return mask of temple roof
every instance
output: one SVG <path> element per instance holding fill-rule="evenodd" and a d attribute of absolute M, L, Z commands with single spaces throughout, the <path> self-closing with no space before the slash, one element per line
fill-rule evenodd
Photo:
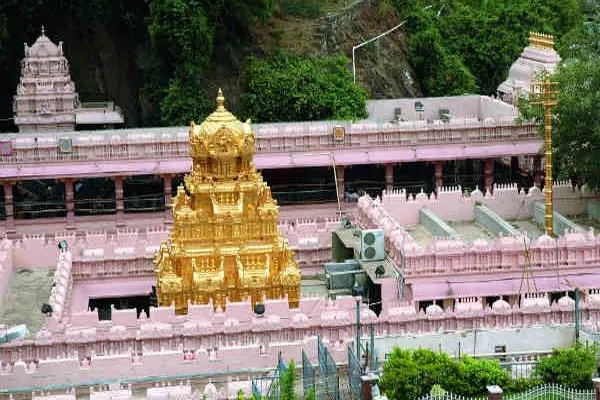
<path fill-rule="evenodd" d="M 220 130 L 226 130 L 231 139 L 236 141 L 241 139 L 246 134 L 252 133 L 249 121 L 249 119 L 245 124 L 240 121 L 230 112 L 224 106 L 225 99 L 221 89 L 219 89 L 217 99 L 217 109 L 212 113 L 199 125 L 192 124 L 192 128 L 190 131 L 190 139 L 201 136 L 208 137 L 215 136 Z"/>
<path fill-rule="evenodd" d="M 42 29 L 42 33 L 30 48 L 26 43 L 25 46 L 25 57 L 38 58 L 61 57 L 63 56 L 62 45 L 62 41 L 58 46 L 49 39 L 45 34 L 44 26 Z"/>

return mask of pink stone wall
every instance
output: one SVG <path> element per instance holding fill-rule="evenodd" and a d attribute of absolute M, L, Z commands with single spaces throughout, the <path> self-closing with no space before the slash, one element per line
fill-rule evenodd
<path fill-rule="evenodd" d="M 492 209 L 502 217 L 510 219 L 516 217 L 531 218 L 531 202 L 542 200 L 542 195 L 537 188 L 532 188 L 529 193 L 519 192 L 514 185 L 497 186 L 493 195 L 476 191 L 469 196 L 463 195 L 459 188 L 441 190 L 438 198 L 428 198 L 424 193 L 407 199 L 404 192 L 384 193 L 382 200 L 364 197 L 359 200 L 358 223 L 367 228 L 382 228 L 385 234 L 386 250 L 397 265 L 402 265 L 404 253 L 406 277 L 412 279 L 422 277 L 449 276 L 478 273 L 504 274 L 511 273 L 518 277 L 525 267 L 524 243 L 531 247 L 531 265 L 535 271 L 551 273 L 552 271 L 595 272 L 600 260 L 600 240 L 591 232 L 569 232 L 556 239 L 545 236 L 532 240 L 526 236 L 504 237 L 489 241 L 479 239 L 471 243 L 449 239 L 435 239 L 432 245 L 426 248 L 419 245 L 405 230 L 403 226 L 415 224 L 418 220 L 418 213 L 421 208 L 428 207 L 445 220 L 472 220 L 474 201 L 479 201 Z M 559 208 L 564 197 L 563 209 L 575 213 L 584 213 L 585 201 L 590 195 L 582 191 L 575 191 L 565 182 L 557 184 L 555 191 Z"/>
<path fill-rule="evenodd" d="M 40 332 L 35 341 L 14 342 L 0 347 L 0 385 L 4 388 L 25 387 L 29 385 L 46 385 L 64 382 L 83 383 L 100 379 L 113 379 L 163 375 L 234 373 L 241 370 L 271 368 L 276 364 L 279 351 L 283 353 L 284 358 L 299 361 L 304 347 L 312 361 L 316 363 L 316 335 L 320 334 L 325 340 L 335 360 L 340 363 L 346 363 L 346 350 L 354 338 L 354 298 L 343 298 L 335 302 L 316 300 L 303 301 L 300 310 L 288 310 L 284 301 L 268 303 L 263 323 L 242 310 L 243 306 L 230 305 L 231 312 L 215 313 L 205 306 L 192 306 L 187 316 L 174 316 L 172 309 L 163 308 L 152 313 L 153 319 L 134 323 L 131 313 L 118 313 L 113 321 L 100 322 L 86 321 L 84 327 L 71 326 L 63 333 Z M 369 334 L 369 324 L 374 323 L 377 338 L 392 335 L 479 328 L 487 329 L 573 323 L 572 304 L 532 304 L 528 306 L 481 307 L 477 299 L 465 299 L 458 311 L 440 310 L 416 313 L 414 306 L 404 304 L 390 308 L 379 317 L 363 307 L 361 314 L 361 335 L 366 339 Z M 600 316 L 600 303 L 594 294 L 590 294 L 582 304 L 582 317 L 584 322 L 593 324 Z"/>
<path fill-rule="evenodd" d="M 136 228 L 125 228 L 110 232 L 103 230 L 85 232 L 83 237 L 79 237 L 73 232 L 59 232 L 54 235 L 34 234 L 25 235 L 14 243 L 11 257 L 15 268 L 53 267 L 58 254 L 57 242 L 66 239 L 74 262 L 74 279 L 83 279 L 119 276 L 134 276 L 154 274 L 152 261 L 161 241 L 166 239 L 169 231 L 167 227 L 157 226 L 144 229 Z M 331 254 L 331 237 L 332 231 L 339 228 L 341 224 L 337 218 L 317 218 L 313 219 L 282 220 L 279 226 L 283 234 L 288 240 L 305 275 L 322 272 L 322 263 L 329 261 Z"/>
<path fill-rule="evenodd" d="M 13 271 L 13 242 L 5 238 L 0 241 L 0 310 L 4 299 L 4 295 L 6 291 L 10 277 Z"/>
<path fill-rule="evenodd" d="M 279 352 L 283 353 L 286 360 L 295 360 L 297 364 L 301 364 L 303 347 L 313 363 L 317 364 L 316 347 L 316 337 L 301 342 L 290 344 L 282 343 L 270 346 L 249 345 L 227 348 L 192 349 L 190 354 L 184 346 L 178 349 L 155 352 L 144 352 L 142 356 L 130 353 L 95 355 L 83 358 L 76 352 L 64 359 L 42 359 L 34 361 L 16 361 L 3 367 L 0 382 L 2 388 L 22 388 L 56 384 L 60 382 L 78 383 L 83 384 L 100 380 L 131 379 L 153 376 L 209 376 L 221 371 L 230 375 L 242 373 L 247 377 L 265 374 L 277 366 Z M 346 345 L 340 347 L 330 346 L 330 352 L 337 362 L 344 363 L 347 353 Z"/>
<path fill-rule="evenodd" d="M 477 201 L 486 206 L 505 219 L 530 219 L 532 215 L 532 202 L 544 201 L 544 193 L 536 187 L 532 187 L 526 193 L 523 189 L 519 190 L 516 184 L 495 184 L 492 193 L 476 190 L 469 194 L 464 194 L 460 186 L 440 188 L 439 193 L 429 195 L 422 193 L 415 196 L 408 196 L 404 190 L 397 190 L 382 193 L 381 201 L 386 211 L 402 226 L 408 226 L 417 224 L 419 220 L 419 210 L 427 207 L 445 221 L 470 221 L 475 219 L 473 207 Z M 564 215 L 575 215 L 584 214 L 587 201 L 597 196 L 585 188 L 573 187 L 569 181 L 556 181 L 553 187 L 554 209 Z"/>

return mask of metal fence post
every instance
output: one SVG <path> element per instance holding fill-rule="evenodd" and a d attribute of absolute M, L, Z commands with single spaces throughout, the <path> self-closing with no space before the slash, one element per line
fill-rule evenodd
<path fill-rule="evenodd" d="M 361 336 L 360 315 L 360 301 L 358 298 L 356 301 L 356 356 L 361 363 L 362 365 L 361 358 Z"/>
<path fill-rule="evenodd" d="M 592 380 L 594 384 L 595 396 L 595 400 L 600 400 L 600 378 L 593 378 Z"/>

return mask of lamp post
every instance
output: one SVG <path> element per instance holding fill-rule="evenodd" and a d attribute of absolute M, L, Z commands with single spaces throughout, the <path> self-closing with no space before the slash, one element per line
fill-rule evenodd
<path fill-rule="evenodd" d="M 550 73 L 546 72 L 542 80 L 537 80 L 532 82 L 530 94 L 530 101 L 534 104 L 539 104 L 543 105 L 545 112 L 544 118 L 545 146 L 545 186 L 544 190 L 545 194 L 545 233 L 549 236 L 553 236 L 553 228 L 552 179 L 552 108 L 558 104 L 558 83 L 551 80 Z"/>
<path fill-rule="evenodd" d="M 338 181 L 337 176 L 335 155 L 333 151 L 328 152 L 312 153 L 304 153 L 303 156 L 312 156 L 325 155 L 329 157 L 331 165 L 333 169 L 333 175 L 335 187 L 337 204 L 338 205 L 338 209 L 337 213 L 340 219 L 341 219 L 343 213 L 342 206 L 343 198 L 340 199 Z"/>

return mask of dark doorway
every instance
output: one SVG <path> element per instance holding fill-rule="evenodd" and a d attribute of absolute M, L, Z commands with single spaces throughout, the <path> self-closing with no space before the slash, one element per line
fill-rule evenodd
<path fill-rule="evenodd" d="M 97 310 L 98 314 L 100 320 L 110 320 L 112 316 L 112 310 L 111 305 L 114 305 L 115 310 L 136 309 L 138 319 L 143 310 L 149 317 L 150 301 L 151 294 L 147 295 L 109 298 L 90 298 L 89 301 L 88 308 L 92 310 Z"/>
<path fill-rule="evenodd" d="M 382 192 L 385 188 L 385 169 L 374 164 L 372 165 L 354 165 L 345 169 L 345 191 L 351 194 L 356 192 L 360 195 L 364 194 L 368 194 L 372 197 L 381 196 Z"/>
<path fill-rule="evenodd" d="M 328 202 L 335 201 L 337 196 L 333 172 L 332 168 L 322 167 L 307 168 L 271 169 L 261 171 L 263 178 L 267 183 L 271 189 L 272 195 L 280 205 L 291 204 L 314 203 Z"/>
<path fill-rule="evenodd" d="M 433 164 L 422 162 L 414 162 L 412 163 L 403 163 L 394 167 L 394 187 L 397 188 L 406 190 L 407 194 L 417 194 L 422 191 L 427 194 L 433 192 L 434 182 L 434 169 Z"/>
<path fill-rule="evenodd" d="M 164 211 L 165 207 L 164 200 L 164 185 L 161 178 L 150 175 L 145 175 L 141 176 L 134 176 L 123 181 L 124 207 L 126 212 L 145 212 Z"/>
<path fill-rule="evenodd" d="M 74 199 L 75 215 L 87 215 L 110 214 L 114 213 L 116 209 L 115 200 L 114 183 L 113 179 L 107 178 L 90 178 L 79 180 L 73 183 Z"/>
<path fill-rule="evenodd" d="M 15 209 L 15 218 L 22 219 L 28 219 L 48 217 L 62 217 L 66 216 L 66 209 L 64 185 L 56 180 L 28 180 L 18 182 L 13 188 L 14 203 Z"/>

